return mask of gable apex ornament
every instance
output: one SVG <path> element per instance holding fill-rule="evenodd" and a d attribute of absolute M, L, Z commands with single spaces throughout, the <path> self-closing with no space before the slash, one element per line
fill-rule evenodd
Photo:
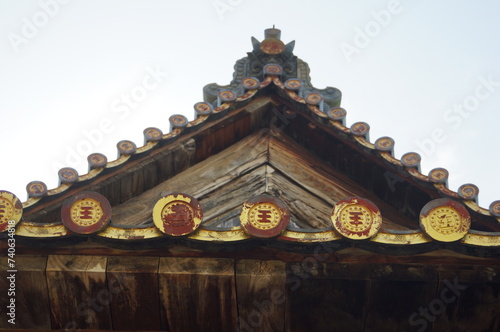
<path fill-rule="evenodd" d="M 310 70 L 308 64 L 300 59 L 293 52 L 296 41 L 292 41 L 286 44 L 281 40 L 281 31 L 275 27 L 265 30 L 264 40 L 260 41 L 251 36 L 252 48 L 252 52 L 247 52 L 247 56 L 237 61 L 234 67 L 233 79 L 229 85 L 219 85 L 215 83 L 209 84 L 203 88 L 204 96 L 204 101 L 215 107 L 219 106 L 216 101 L 220 98 L 220 93 L 224 91 L 231 91 L 235 93 L 235 97 L 242 95 L 249 89 L 247 82 L 249 78 L 262 82 L 267 75 L 279 76 L 282 83 L 289 80 L 296 83 L 291 87 L 298 92 L 299 97 L 304 97 L 308 95 L 320 95 L 328 106 L 327 111 L 329 108 L 340 107 L 341 93 L 337 88 L 332 87 L 328 87 L 324 89 L 318 89 L 313 86 L 309 74 Z"/>

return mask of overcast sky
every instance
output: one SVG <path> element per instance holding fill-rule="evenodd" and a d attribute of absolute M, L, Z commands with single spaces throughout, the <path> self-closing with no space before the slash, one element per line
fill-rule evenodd
<path fill-rule="evenodd" d="M 342 106 L 347 110 L 347 125 L 360 121 L 369 122 L 371 142 L 382 136 L 390 136 L 396 140 L 395 154 L 399 159 L 405 152 L 416 151 L 422 155 L 422 172 L 426 174 L 435 167 L 444 167 L 450 171 L 449 187 L 455 191 L 464 183 L 474 183 L 480 188 L 479 203 L 485 208 L 500 198 L 499 179 L 500 46 L 498 34 L 500 30 L 500 3 L 492 0 L 473 1 L 320 1 L 200 0 L 192 1 L 114 0 L 46 0 L 36 1 L 1 0 L 0 5 L 0 134 L 1 143 L 0 189 L 11 191 L 22 200 L 26 200 L 25 184 L 33 180 L 44 181 L 50 189 L 58 185 L 57 170 L 64 166 L 74 167 L 81 175 L 88 171 L 86 158 L 89 153 L 102 152 L 112 161 L 117 157 L 116 143 L 124 138 L 143 146 L 143 129 L 153 126 L 169 132 L 169 115 L 180 113 L 193 120 L 193 105 L 202 99 L 202 86 L 214 82 L 222 85 L 231 82 L 234 62 L 251 50 L 251 35 L 262 41 L 265 29 L 274 25 L 281 30 L 283 42 L 296 41 L 294 53 L 310 65 L 312 82 L 318 89 L 333 85 L 343 92 Z"/>

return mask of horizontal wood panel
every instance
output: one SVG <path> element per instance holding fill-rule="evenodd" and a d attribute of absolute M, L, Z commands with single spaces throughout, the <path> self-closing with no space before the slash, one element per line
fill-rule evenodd
<path fill-rule="evenodd" d="M 500 265 L 497 259 L 482 259 L 489 264 L 481 265 L 457 258 L 452 265 L 445 262 L 454 260 L 445 254 L 441 262 L 424 255 L 428 260 L 420 263 L 410 262 L 418 256 L 406 256 L 407 262 L 388 263 L 389 256 L 368 254 L 358 249 L 346 249 L 336 252 L 329 252 L 327 247 L 318 244 L 314 254 L 293 256 L 293 260 L 288 262 L 285 253 L 281 253 L 282 260 L 243 258 L 234 259 L 237 255 L 222 253 L 227 258 L 215 258 L 126 256 L 58 255 L 40 256 L 18 255 L 16 280 L 17 328 L 111 330 L 226 331 L 321 331 L 379 331 L 384 330 L 411 331 L 421 329 L 428 331 L 494 331 L 498 328 L 500 313 Z M 0 329 L 8 331 L 13 329 L 3 320 Z M 6 277 L 6 264 L 2 260 L 2 277 Z M 8 287 L 3 278 L 0 282 L 2 289 Z"/>
<path fill-rule="evenodd" d="M 285 331 L 286 294 L 285 280 L 286 281 L 285 263 L 280 261 L 239 260 L 236 264 L 236 284 L 238 303 L 238 310 L 240 325 L 240 331 Z"/>
<path fill-rule="evenodd" d="M 49 256 L 46 271 L 47 284 L 50 294 L 50 301 L 52 316 L 52 327 L 57 329 L 70 328 L 82 328 L 111 329 L 111 314 L 109 308 L 111 297 L 106 281 L 106 264 L 107 258 L 103 256 L 69 256 L 59 255 L 55 256 Z"/>
<path fill-rule="evenodd" d="M 108 288 L 113 296 L 110 305 L 114 329 L 129 330 L 160 330 L 167 322 L 160 322 L 160 312 L 158 277 L 159 257 L 142 257 L 138 259 L 135 257 L 110 257 L 108 260 L 107 272 Z M 147 318 L 148 319 L 140 319 L 140 317 Z"/>
<path fill-rule="evenodd" d="M 162 308 L 165 312 L 171 332 L 198 331 L 237 331 L 237 309 L 234 273 L 234 261 L 230 259 L 167 258 L 166 258 L 160 258 L 159 278 Z"/>

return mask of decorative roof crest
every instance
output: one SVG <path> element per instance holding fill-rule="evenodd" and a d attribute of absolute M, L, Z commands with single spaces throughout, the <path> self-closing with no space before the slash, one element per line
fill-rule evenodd
<path fill-rule="evenodd" d="M 282 82 L 292 79 L 301 81 L 298 95 L 302 97 L 312 93 L 318 93 L 324 98 L 324 102 L 330 107 L 340 107 L 341 91 L 333 87 L 328 87 L 324 89 L 318 89 L 313 86 L 309 75 L 310 71 L 308 64 L 297 57 L 293 52 L 296 41 L 292 41 L 286 44 L 281 40 L 281 31 L 273 27 L 265 30 L 265 38 L 261 43 L 254 37 L 251 38 L 253 49 L 251 52 L 247 52 L 247 56 L 237 61 L 234 67 L 233 79 L 229 85 L 221 86 L 215 83 L 209 84 L 204 87 L 204 101 L 217 107 L 218 96 L 220 92 L 229 90 L 235 93 L 236 96 L 242 95 L 245 91 L 244 80 L 250 77 L 262 82 L 268 74 L 265 69 L 268 65 L 279 66 L 280 70 L 279 75 Z"/>

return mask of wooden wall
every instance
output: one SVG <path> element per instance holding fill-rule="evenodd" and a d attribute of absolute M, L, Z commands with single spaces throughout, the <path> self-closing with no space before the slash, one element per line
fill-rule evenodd
<path fill-rule="evenodd" d="M 333 262 L 320 255 L 309 255 L 292 261 L 220 258 L 64 255 L 34 256 L 18 255 L 16 282 L 16 326 L 10 325 L 4 312 L 7 300 L 3 293 L 0 299 L 1 311 L 0 330 L 22 329 L 85 331 L 126 330 L 143 331 L 346 331 L 500 331 L 500 266 L 481 263 L 477 265 L 465 264 L 389 263 L 379 259 L 368 262 Z M 0 286 L 2 293 L 7 289 L 6 267 L 2 259 Z"/>

